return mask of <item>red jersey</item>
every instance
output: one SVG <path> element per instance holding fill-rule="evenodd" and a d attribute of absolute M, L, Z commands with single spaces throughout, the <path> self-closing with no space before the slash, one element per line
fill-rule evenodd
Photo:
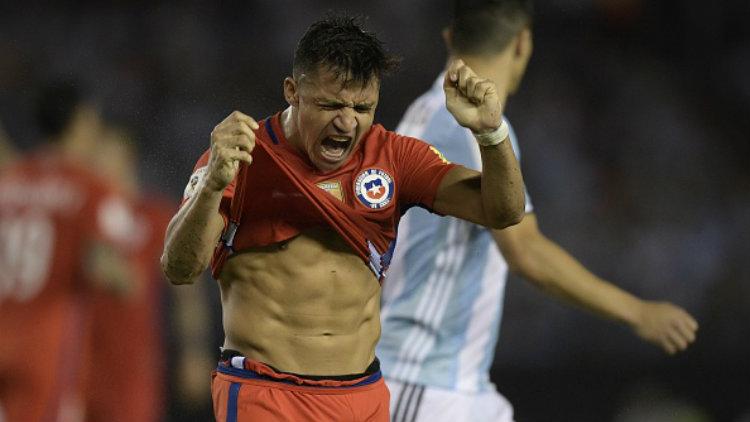
<path fill-rule="evenodd" d="M 6 408 L 10 420 L 52 420 L 61 404 L 62 397 L 78 386 L 77 372 L 84 335 L 86 273 L 84 269 L 88 244 L 93 241 L 119 244 L 127 238 L 131 223 L 128 205 L 112 188 L 98 180 L 96 176 L 80 166 L 51 153 L 42 153 L 20 161 L 0 173 L 0 340 L 0 400 Z"/>
<path fill-rule="evenodd" d="M 318 170 L 286 140 L 281 127 L 280 113 L 263 121 L 255 132 L 256 142 L 251 165 L 242 167 L 234 181 L 225 190 L 219 211 L 228 223 L 223 238 L 226 247 L 218 247 L 212 263 L 213 274 L 217 278 L 224 261 L 230 252 L 284 241 L 311 227 L 325 225 L 332 227 L 370 267 L 378 278 L 382 278 L 389 263 L 395 243 L 397 223 L 406 208 L 415 205 L 430 209 L 442 177 L 453 167 L 435 148 L 420 140 L 396 134 L 376 124 L 366 133 L 348 161 L 338 169 L 328 172 Z M 210 151 L 206 151 L 196 165 L 185 195 L 186 200 L 205 172 Z"/>
<path fill-rule="evenodd" d="M 159 263 L 163 245 L 165 231 L 175 207 L 172 203 L 158 197 L 140 197 L 133 206 L 135 224 L 130 245 L 129 252 L 136 287 L 133 296 L 124 300 L 101 293 L 95 296 L 92 318 L 92 334 L 90 356 L 86 360 L 89 367 L 87 371 L 87 422 L 104 421 L 108 422 L 129 421 L 155 422 L 163 419 L 165 375 L 165 341 L 162 330 L 163 308 L 161 304 L 166 283 L 163 278 Z"/>

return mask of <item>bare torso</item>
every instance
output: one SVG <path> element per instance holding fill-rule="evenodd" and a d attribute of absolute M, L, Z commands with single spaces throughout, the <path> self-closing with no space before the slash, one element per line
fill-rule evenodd
<path fill-rule="evenodd" d="M 247 357 L 266 363 L 282 371 L 311 375 L 337 375 L 362 373 L 374 358 L 374 347 L 380 335 L 379 307 L 380 303 L 380 286 L 373 273 L 333 230 L 315 227 L 286 242 L 244 251 L 232 257 L 226 262 L 219 278 L 221 289 L 226 348 L 237 350 Z"/>

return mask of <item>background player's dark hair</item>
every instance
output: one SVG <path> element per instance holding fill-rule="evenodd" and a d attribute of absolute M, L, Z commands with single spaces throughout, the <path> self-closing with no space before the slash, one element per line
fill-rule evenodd
<path fill-rule="evenodd" d="M 295 78 L 299 78 L 302 73 L 311 73 L 317 71 L 320 65 L 332 71 L 346 83 L 353 82 L 360 84 L 366 83 L 374 77 L 380 78 L 396 69 L 398 63 L 398 59 L 386 52 L 381 41 L 372 33 L 364 31 L 360 22 L 361 18 L 338 15 L 329 15 L 323 19 L 312 24 L 300 40 L 295 51 L 293 69 Z"/>
<path fill-rule="evenodd" d="M 35 104 L 35 117 L 38 128 L 43 136 L 51 138 L 58 138 L 70 123 L 77 109 L 83 101 L 83 96 L 81 87 L 75 80 L 56 80 L 45 85 L 37 94 Z"/>
<path fill-rule="evenodd" d="M 457 53 L 466 54 L 488 54 L 501 52 L 518 33 L 522 29 L 527 26 L 531 26 L 533 11 L 533 2 L 529 0 L 454 0 L 454 17 L 451 25 L 452 31 L 452 47 Z"/>

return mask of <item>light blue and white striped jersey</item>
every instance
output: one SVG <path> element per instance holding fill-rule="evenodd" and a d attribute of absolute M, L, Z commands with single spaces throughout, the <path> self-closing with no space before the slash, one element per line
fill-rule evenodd
<path fill-rule="evenodd" d="M 389 378 L 448 389 L 470 392 L 484 391 L 494 387 L 489 380 L 489 369 L 492 363 L 502 315 L 504 293 L 508 267 L 488 230 L 472 223 L 451 217 L 441 217 L 414 206 L 400 221 L 395 254 L 383 285 L 381 315 L 382 333 L 377 352 L 384 374 Z M 409 107 L 396 132 L 424 140 L 437 147 L 448 160 L 478 170 L 482 169 L 479 148 L 469 130 L 458 125 L 446 108 L 443 87 L 443 73 L 432 87 Z M 518 156 L 518 149 L 514 132 L 511 127 L 510 138 Z M 532 206 L 527 193 L 526 211 L 531 212 Z"/>

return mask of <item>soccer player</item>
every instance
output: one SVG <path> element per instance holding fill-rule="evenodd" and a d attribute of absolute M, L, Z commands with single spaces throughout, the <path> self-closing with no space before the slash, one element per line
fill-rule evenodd
<path fill-rule="evenodd" d="M 49 421 L 81 412 L 81 356 L 87 336 L 88 298 L 92 291 L 101 289 L 123 298 L 131 293 L 129 268 L 122 255 L 133 230 L 132 216 L 127 203 L 119 192 L 101 180 L 84 158 L 100 135 L 101 121 L 97 109 L 81 95 L 79 86 L 62 81 L 45 88 L 39 98 L 37 114 L 40 129 L 49 141 L 40 150 L 19 159 L 0 174 L 0 405 L 8 421 Z"/>
<path fill-rule="evenodd" d="M 553 296 L 570 302 L 603 317 L 627 324 L 639 337 L 660 347 L 670 354 L 683 350 L 695 339 L 696 321 L 682 309 L 669 303 L 644 301 L 595 276 L 563 249 L 540 233 L 530 200 L 526 197 L 526 216 L 518 225 L 502 230 L 488 230 L 472 223 L 449 217 L 442 219 L 421 210 L 413 210 L 402 219 L 393 267 L 384 288 L 381 314 L 383 333 L 377 350 L 390 391 L 393 421 L 511 421 L 513 416 L 511 406 L 490 381 L 489 371 L 494 355 L 501 315 L 506 275 L 509 268 Z M 530 0 L 460 1 L 456 2 L 454 21 L 444 33 L 451 63 L 460 58 L 481 77 L 494 81 L 503 100 L 519 86 L 532 50 Z M 444 104 L 440 88 L 445 75 L 440 75 L 431 89 L 410 106 L 397 130 L 401 133 L 425 139 L 443 152 L 448 160 L 476 169 L 485 167 L 470 133 L 454 122 Z"/>
<path fill-rule="evenodd" d="M 491 81 L 479 78 L 461 60 L 452 63 L 443 82 L 445 98 L 457 123 L 475 132 L 484 162 L 483 174 L 448 162 L 437 150 L 414 138 L 400 136 L 373 123 L 382 75 L 394 65 L 375 36 L 362 30 L 351 17 L 331 17 L 314 23 L 304 34 L 295 51 L 292 75 L 283 80 L 283 94 L 290 107 L 260 122 L 235 111 L 213 129 L 210 149 L 201 156 L 187 187 L 184 204 L 169 226 L 162 263 L 167 276 L 176 284 L 190 283 L 206 268 L 213 254 L 212 268 L 221 290 L 225 339 L 221 361 L 213 380 L 213 398 L 217 421 L 251 420 L 388 421 L 389 395 L 381 376 L 374 349 L 380 333 L 380 283 L 390 262 L 400 212 L 413 205 L 499 229 L 516 223 L 523 214 L 523 182 L 501 118 L 502 107 L 496 86 Z"/>
<path fill-rule="evenodd" d="M 138 178 L 138 160 L 137 149 L 131 134 L 123 127 L 107 124 L 92 151 L 91 164 L 126 194 L 131 205 L 135 226 L 126 256 L 132 269 L 132 294 L 125 300 L 100 292 L 94 295 L 91 334 L 91 351 L 84 357 L 88 366 L 86 388 L 86 422 L 113 422 L 124 421 L 156 422 L 164 419 L 166 372 L 165 363 L 166 359 L 165 334 L 162 330 L 164 282 L 158 263 L 166 228 L 175 208 L 171 202 L 161 197 L 144 191 Z"/>

